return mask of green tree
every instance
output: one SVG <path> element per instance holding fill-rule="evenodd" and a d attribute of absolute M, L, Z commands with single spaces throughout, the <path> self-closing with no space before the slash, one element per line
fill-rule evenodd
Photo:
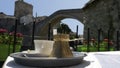
<path fill-rule="evenodd" d="M 69 34 L 71 32 L 72 32 L 70 28 L 69 28 L 67 24 L 62 23 L 57 29 L 59 34 L 60 33 Z"/>

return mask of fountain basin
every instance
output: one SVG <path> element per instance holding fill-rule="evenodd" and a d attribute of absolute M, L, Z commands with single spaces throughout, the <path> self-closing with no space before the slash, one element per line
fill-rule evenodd
<path fill-rule="evenodd" d="M 40 67 L 62 67 L 71 66 L 79 64 L 83 61 L 83 59 L 85 56 L 85 54 L 78 52 L 73 52 L 73 57 L 67 58 L 61 58 L 53 57 L 49 57 L 46 55 L 40 54 L 36 54 L 38 53 L 32 54 L 19 52 L 17 53 L 12 53 L 10 56 L 14 58 L 14 61 L 18 64 L 25 65 L 25 66 Z"/>

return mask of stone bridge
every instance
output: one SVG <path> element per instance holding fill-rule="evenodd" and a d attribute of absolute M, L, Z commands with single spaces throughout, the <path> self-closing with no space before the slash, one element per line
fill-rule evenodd
<path fill-rule="evenodd" d="M 38 24 L 36 24 L 36 35 L 45 36 L 46 36 L 47 39 L 48 29 L 48 24 L 50 23 L 53 25 L 51 26 L 52 28 L 55 24 L 60 23 L 61 20 L 67 18 L 71 18 L 76 19 L 84 24 L 84 37 L 86 40 L 87 36 L 87 29 L 90 28 L 90 38 L 94 38 L 97 39 L 98 35 L 98 29 L 102 29 L 101 35 L 102 35 L 101 39 L 106 38 L 107 38 L 107 34 L 109 29 L 110 31 L 110 39 L 115 39 L 116 34 L 115 34 L 117 30 L 120 30 L 120 8 L 119 10 L 120 6 L 120 0 L 108 0 L 110 1 L 104 0 L 89 0 L 91 1 L 87 3 L 83 8 L 79 9 L 62 10 L 60 10 L 54 13 L 44 20 L 42 21 Z"/>
<path fill-rule="evenodd" d="M 47 18 L 36 25 L 36 35 L 45 36 L 46 36 L 47 39 L 47 35 L 45 34 L 48 34 L 48 29 L 49 23 L 51 23 L 51 27 L 53 27 L 57 24 L 61 22 L 60 21 L 66 18 L 71 18 L 76 19 L 81 22 L 83 22 L 83 16 L 84 18 L 83 10 L 79 9 L 72 9 L 68 10 L 61 10 L 57 11 L 51 15 Z M 38 33 L 39 33 L 39 34 L 38 35 Z"/>

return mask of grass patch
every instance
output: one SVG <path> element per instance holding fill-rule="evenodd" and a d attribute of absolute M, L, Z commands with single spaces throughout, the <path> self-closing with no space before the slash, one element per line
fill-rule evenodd
<path fill-rule="evenodd" d="M 12 53 L 13 49 L 13 46 L 12 45 L 8 46 L 10 45 L 0 44 L 0 61 L 5 61 L 8 55 Z M 21 47 L 20 45 L 16 45 L 16 47 L 15 52 L 19 52 Z"/>
<path fill-rule="evenodd" d="M 77 47 L 77 51 L 82 52 L 87 52 L 87 45 L 80 45 Z M 97 52 L 98 50 L 99 49 L 95 46 L 90 46 L 89 49 L 90 52 Z M 107 51 L 107 48 L 105 47 L 100 47 L 99 50 L 102 51 Z M 110 51 L 114 51 L 115 50 L 114 47 L 110 47 Z"/>

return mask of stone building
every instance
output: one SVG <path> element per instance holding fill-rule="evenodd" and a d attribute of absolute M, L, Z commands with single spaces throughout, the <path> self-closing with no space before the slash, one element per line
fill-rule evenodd
<path fill-rule="evenodd" d="M 30 15 L 33 16 L 33 6 L 32 5 L 27 3 L 22 0 L 19 0 L 15 2 L 15 6 L 14 15 L 15 17 L 20 18 L 24 16 Z"/>

